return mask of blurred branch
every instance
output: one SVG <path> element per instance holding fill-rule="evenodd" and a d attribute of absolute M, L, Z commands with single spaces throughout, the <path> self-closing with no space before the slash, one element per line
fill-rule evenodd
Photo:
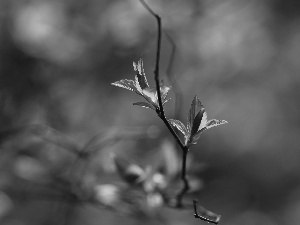
<path fill-rule="evenodd" d="M 32 132 L 37 135 L 43 139 L 60 147 L 63 149 L 67 150 L 72 153 L 79 155 L 80 153 L 80 147 L 76 142 L 75 140 L 63 133 L 55 129 L 45 125 L 30 125 L 29 130 L 30 128 Z"/>
<path fill-rule="evenodd" d="M 171 53 L 169 61 L 167 68 L 166 74 L 169 79 L 170 82 L 175 95 L 175 111 L 174 118 L 178 119 L 179 117 L 181 107 L 182 103 L 182 95 L 183 97 L 182 91 L 175 78 L 174 77 L 173 71 L 175 55 L 176 51 L 176 45 L 172 38 L 170 37 L 168 33 L 164 32 L 165 35 L 171 45 Z"/>
<path fill-rule="evenodd" d="M 148 132 L 148 131 L 141 127 L 127 127 L 123 128 L 117 127 L 119 128 L 113 128 L 109 130 L 102 131 L 96 134 L 91 138 L 88 141 L 83 147 L 84 151 L 91 155 L 95 153 L 100 149 L 112 143 L 115 143 L 119 141 L 126 140 L 138 139 L 147 138 Z"/>

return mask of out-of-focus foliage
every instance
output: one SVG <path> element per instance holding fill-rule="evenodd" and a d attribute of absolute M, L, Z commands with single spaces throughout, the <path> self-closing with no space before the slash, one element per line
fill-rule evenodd
<path fill-rule="evenodd" d="M 194 218 L 190 209 L 181 211 L 165 208 L 151 215 L 130 217 L 88 204 L 73 202 L 64 193 L 78 195 L 78 187 L 86 191 L 80 199 L 89 199 L 95 190 L 107 190 L 113 199 L 118 192 L 101 185 L 120 184 L 121 180 L 116 173 L 110 156 L 111 152 L 132 157 L 144 167 L 160 163 L 162 144 L 171 136 L 152 111 L 132 106 L 132 102 L 139 101 L 140 97 L 109 85 L 117 80 L 133 77 L 132 61 L 138 60 L 143 52 L 145 69 L 150 87 L 154 84 L 151 74 L 154 65 L 157 27 L 155 21 L 137 0 L 106 1 L 102 0 L 1 0 L 0 5 L 0 120 L 1 124 L 0 179 L 0 224 L 34 225 L 67 223 L 72 224 L 141 224 L 198 224 L 203 222 Z M 211 118 L 223 118 L 230 124 L 206 131 L 191 150 L 191 174 L 197 178 L 199 191 L 186 197 L 198 198 L 200 204 L 223 216 L 220 224 L 265 224 L 270 225 L 299 223 L 300 201 L 300 154 L 298 145 L 300 133 L 298 92 L 300 84 L 300 30 L 299 3 L 295 0 L 288 1 L 278 0 L 202 0 L 198 1 L 154 0 L 148 3 L 162 18 L 163 29 L 175 40 L 177 51 L 173 72 L 185 96 L 179 120 L 185 121 L 192 97 L 198 95 Z M 171 50 L 169 42 L 163 37 L 160 75 L 164 76 Z M 93 153 L 82 156 L 91 155 L 88 165 L 77 163 L 76 149 Z M 28 125 L 43 124 L 61 132 L 51 134 L 51 129 L 41 130 L 27 130 Z M 174 106 L 171 101 L 165 105 L 167 114 L 172 118 Z M 73 180 L 81 180 L 80 185 L 74 185 Z M 172 173 L 172 164 L 165 169 Z M 169 87 L 167 79 L 163 77 Z"/>

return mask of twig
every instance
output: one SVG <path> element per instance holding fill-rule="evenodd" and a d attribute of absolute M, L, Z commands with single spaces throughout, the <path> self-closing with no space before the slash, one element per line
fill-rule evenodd
<path fill-rule="evenodd" d="M 182 207 L 182 198 L 184 195 L 189 189 L 189 184 L 187 179 L 186 170 L 186 161 L 187 157 L 188 149 L 187 150 L 183 150 L 182 167 L 181 174 L 181 178 L 183 182 L 184 185 L 180 192 L 178 193 L 176 197 L 177 201 L 177 205 L 178 207 Z"/>
<path fill-rule="evenodd" d="M 160 108 L 158 113 L 160 113 L 160 117 L 165 117 L 161 96 L 160 90 L 159 71 L 160 54 L 161 46 L 161 24 L 161 20 L 160 16 L 153 11 L 147 4 L 144 0 L 140 0 L 141 4 L 156 18 L 158 26 L 157 46 L 156 58 L 155 71 L 154 69 L 155 80 L 158 98 L 159 108 Z"/>
<path fill-rule="evenodd" d="M 159 109 L 157 112 L 158 116 L 160 117 L 176 140 L 183 152 L 182 167 L 181 174 L 181 178 L 184 184 L 183 188 L 182 189 L 176 197 L 177 201 L 176 207 L 182 207 L 182 198 L 185 193 L 189 190 L 189 185 L 187 180 L 186 171 L 186 160 L 188 151 L 188 147 L 184 145 L 172 127 L 169 123 L 165 115 L 162 102 L 160 89 L 159 72 L 160 50 L 161 52 L 161 35 L 162 31 L 161 24 L 161 20 L 160 16 L 153 11 L 147 4 L 144 0 L 139 0 L 144 7 L 156 18 L 158 27 L 157 45 L 156 60 L 155 71 L 154 69 L 155 80 L 157 92 L 158 97 Z"/>

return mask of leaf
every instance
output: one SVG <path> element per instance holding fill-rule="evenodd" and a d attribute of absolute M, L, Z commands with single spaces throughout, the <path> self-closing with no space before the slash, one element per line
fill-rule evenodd
<path fill-rule="evenodd" d="M 224 120 L 220 120 L 212 119 L 213 120 L 209 120 L 203 128 L 201 124 L 199 128 L 199 129 L 191 138 L 190 144 L 196 144 L 198 139 L 199 139 L 201 135 L 203 132 L 204 131 L 215 126 L 216 126 L 228 123 L 228 122 Z M 205 120 L 204 115 L 203 113 L 203 119 L 201 120 Z"/>
<path fill-rule="evenodd" d="M 195 215 L 194 213 L 195 218 L 198 218 L 207 222 L 213 223 L 217 225 L 220 220 L 221 216 L 214 213 L 206 209 L 198 204 L 196 206 L 197 202 L 198 201 L 194 200 L 194 205 Z"/>
<path fill-rule="evenodd" d="M 164 105 L 166 103 L 172 99 L 170 97 L 169 99 L 163 100 L 162 104 Z"/>
<path fill-rule="evenodd" d="M 150 88 L 144 88 L 146 89 L 142 90 L 142 95 L 148 102 L 158 104 L 157 94 L 156 89 Z"/>
<path fill-rule="evenodd" d="M 166 100 L 164 99 L 166 98 L 168 93 L 171 88 L 166 86 L 162 86 L 160 87 L 161 95 L 162 100 Z"/>
<path fill-rule="evenodd" d="M 145 89 L 145 88 L 149 87 L 146 77 L 143 66 L 143 61 L 141 57 L 137 64 L 134 61 L 133 64 L 134 70 L 138 72 L 137 75 L 139 84 L 141 88 L 141 89 Z"/>
<path fill-rule="evenodd" d="M 147 108 L 154 110 L 156 110 L 156 109 L 152 104 L 144 102 L 136 102 L 138 103 L 133 103 L 133 105 L 135 105 Z"/>
<path fill-rule="evenodd" d="M 204 130 L 205 132 L 206 128 L 205 126 L 204 128 L 203 128 L 197 132 L 197 133 L 192 136 L 191 136 L 190 140 L 190 144 L 197 144 L 197 141 L 200 137 Z"/>
<path fill-rule="evenodd" d="M 199 131 L 204 128 L 206 127 L 207 123 L 207 112 L 204 111 L 202 119 L 199 127 L 198 130 Z"/>
<path fill-rule="evenodd" d="M 135 86 L 137 90 L 137 93 L 141 95 L 144 95 L 142 93 L 143 89 L 141 87 L 139 83 L 139 79 L 137 74 L 135 77 Z"/>
<path fill-rule="evenodd" d="M 203 115 L 205 111 L 204 107 L 201 107 L 201 108 L 197 115 L 196 116 L 192 125 L 192 129 L 190 135 L 192 136 L 199 130 L 201 122 L 202 122 L 203 116 Z"/>
<path fill-rule="evenodd" d="M 181 121 L 173 119 L 169 119 L 168 122 L 173 126 L 177 128 L 184 136 L 185 137 L 187 137 L 189 135 L 188 131 L 185 126 Z"/>
<path fill-rule="evenodd" d="M 213 120 L 209 120 L 206 125 L 206 129 L 209 129 L 213 127 L 228 123 L 226 120 L 222 120 L 212 119 Z"/>
<path fill-rule="evenodd" d="M 134 91 L 139 94 L 138 92 L 139 92 L 136 86 L 135 81 L 126 79 L 121 80 L 113 83 L 111 84 L 118 87 L 121 87 L 129 90 Z"/>
<path fill-rule="evenodd" d="M 190 134 L 191 132 L 196 115 L 199 113 L 202 108 L 204 108 L 201 103 L 198 97 L 196 96 L 195 96 L 192 102 L 191 107 L 189 111 L 188 117 L 187 120 L 187 130 L 188 130 Z"/>

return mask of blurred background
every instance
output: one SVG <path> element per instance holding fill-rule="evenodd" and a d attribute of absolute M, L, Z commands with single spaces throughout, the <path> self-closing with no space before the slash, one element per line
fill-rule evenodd
<path fill-rule="evenodd" d="M 165 207 L 146 217 L 121 215 L 113 211 L 82 203 L 78 204 L 61 197 L 56 191 L 65 188 L 64 183 L 80 176 L 83 180 L 81 184 L 91 189 L 93 185 L 121 182 L 112 165 L 110 153 L 120 153 L 137 161 L 144 168 L 157 161 L 161 148 L 173 146 L 180 157 L 180 151 L 172 141 L 171 135 L 153 111 L 131 105 L 142 98 L 132 92 L 111 85 L 111 83 L 123 79 L 133 79 L 135 74 L 132 66 L 143 54 L 145 71 L 150 85 L 154 85 L 153 78 L 157 29 L 155 20 L 137 0 L 104 1 L 99 0 L 0 0 L 0 120 L 1 124 L 0 189 L 0 220 L 3 225 L 98 224 L 207 224 L 193 217 L 193 210 L 176 210 Z M 299 148 L 300 122 L 297 118 L 300 114 L 300 61 L 300 1 L 266 0 L 187 0 L 148 0 L 149 4 L 155 12 L 161 15 L 163 28 L 172 38 L 177 47 L 173 69 L 174 76 L 183 92 L 181 108 L 176 114 L 174 104 L 175 96 L 172 90 L 170 96 L 172 100 L 165 106 L 167 117 L 179 119 L 185 123 L 192 98 L 197 95 L 205 106 L 209 119 L 225 119 L 228 124 L 206 131 L 190 153 L 194 175 L 201 181 L 196 192 L 186 198 L 197 198 L 200 204 L 222 216 L 221 225 L 247 225 L 262 224 L 266 225 L 297 224 L 300 219 L 300 153 Z M 78 172 L 74 154 L 64 148 L 69 142 L 73 149 L 84 147 L 93 136 L 103 144 L 95 146 L 97 153 L 90 161 L 84 175 Z M 172 50 L 170 42 L 163 35 L 161 58 L 161 74 L 167 86 L 171 85 L 165 74 Z M 32 125 L 44 125 L 42 129 L 27 129 Z"/>

